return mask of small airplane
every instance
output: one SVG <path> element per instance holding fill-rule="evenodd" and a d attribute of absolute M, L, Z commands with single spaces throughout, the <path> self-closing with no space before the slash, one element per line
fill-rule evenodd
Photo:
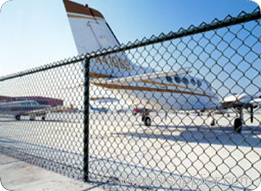
<path fill-rule="evenodd" d="M 43 121 L 45 121 L 47 113 L 52 112 L 61 112 L 73 110 L 73 105 L 72 105 L 68 108 L 61 106 L 54 106 L 43 104 L 39 104 L 37 101 L 33 100 L 24 100 L 20 101 L 16 101 L 4 102 L 0 102 L 0 114 L 9 115 L 14 115 L 16 120 L 21 120 L 21 116 L 29 116 L 29 118 L 32 122 L 33 121 L 38 117 L 40 116 Z"/>
<path fill-rule="evenodd" d="M 100 113 L 106 113 L 110 110 L 104 107 L 100 108 L 93 107 L 90 103 L 89 106 L 92 111 L 96 111 Z"/>
<path fill-rule="evenodd" d="M 121 94 L 123 98 L 128 98 L 132 99 L 133 105 L 142 105 L 144 109 L 139 111 L 142 116 L 142 120 L 146 126 L 150 126 L 152 121 L 149 115 L 150 110 L 163 110 L 167 111 L 174 110 L 184 110 L 207 111 L 211 112 L 220 109 L 233 108 L 240 116 L 234 120 L 234 128 L 237 132 L 241 132 L 243 120 L 243 109 L 250 109 L 251 119 L 253 119 L 253 110 L 257 105 L 256 100 L 257 96 L 252 96 L 244 94 L 240 94 L 227 97 L 221 101 L 218 97 L 216 91 L 213 90 L 209 82 L 203 79 L 191 75 L 189 70 L 182 68 L 176 70 L 164 71 L 158 71 L 153 68 L 145 67 L 134 63 L 130 60 L 125 52 L 120 52 L 91 59 L 90 64 L 90 87 L 95 87 L 97 91 L 108 91 L 115 95 Z M 100 12 L 86 5 L 82 5 L 68 0 L 63 0 L 71 28 L 73 37 L 78 51 L 79 55 L 93 52 L 99 50 L 120 46 L 120 44 L 108 23 Z"/>

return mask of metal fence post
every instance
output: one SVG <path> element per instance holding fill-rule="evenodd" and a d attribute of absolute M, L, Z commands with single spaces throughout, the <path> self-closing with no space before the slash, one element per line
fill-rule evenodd
<path fill-rule="evenodd" d="M 89 67 L 90 59 L 88 58 L 86 58 L 84 62 L 84 128 L 83 149 L 83 155 L 84 153 L 83 162 L 84 162 L 83 167 L 83 177 L 85 182 L 86 182 L 90 179 L 88 179 L 89 175 Z"/>

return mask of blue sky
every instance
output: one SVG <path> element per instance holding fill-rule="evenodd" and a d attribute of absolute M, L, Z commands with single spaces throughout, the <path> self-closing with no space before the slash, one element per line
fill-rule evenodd
<path fill-rule="evenodd" d="M 28 69 L 77 55 L 77 54 L 63 5 L 62 0 L 12 0 L 4 5 L 0 13 L 0 76 Z M 176 31 L 181 27 L 186 28 L 192 24 L 196 26 L 203 22 L 210 22 L 215 18 L 223 19 L 226 15 L 230 14 L 234 16 L 243 10 L 249 12 L 258 6 L 253 2 L 245 0 L 174 0 L 115 0 L 111 1 L 101 0 L 76 0 L 74 1 L 83 4 L 87 3 L 92 7 L 98 10 L 103 14 L 121 43 L 125 43 L 153 35 L 157 35 L 162 32 L 167 33 L 171 31 Z"/>

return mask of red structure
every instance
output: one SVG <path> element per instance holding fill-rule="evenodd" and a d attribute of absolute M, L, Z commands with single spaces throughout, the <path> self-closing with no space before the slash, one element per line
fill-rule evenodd
<path fill-rule="evenodd" d="M 12 97 L 4 96 L 0 96 L 0 102 L 8 102 L 17 101 L 32 100 L 36 101 L 40 104 L 42 105 L 59 106 L 63 105 L 63 100 L 54 98 L 42 97 L 38 96 L 34 96 L 18 97 Z"/>

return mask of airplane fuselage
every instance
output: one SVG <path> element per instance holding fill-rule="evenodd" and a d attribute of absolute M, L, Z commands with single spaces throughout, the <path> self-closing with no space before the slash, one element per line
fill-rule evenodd
<path fill-rule="evenodd" d="M 0 103 L 0 114 L 13 115 L 17 116 L 22 115 L 26 115 L 26 114 L 28 111 L 33 112 L 31 111 L 45 109 L 51 107 L 48 105 L 41 105 L 37 102 L 32 100 L 27 100 L 29 101 L 20 101 L 8 102 Z M 44 112 L 42 113 L 38 113 L 38 115 L 43 115 L 44 113 Z"/>

